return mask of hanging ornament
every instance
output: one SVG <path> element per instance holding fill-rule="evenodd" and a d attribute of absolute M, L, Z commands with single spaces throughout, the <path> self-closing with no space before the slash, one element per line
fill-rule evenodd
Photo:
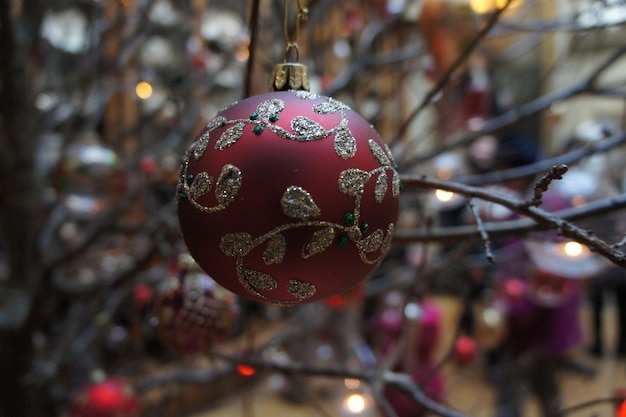
<path fill-rule="evenodd" d="M 157 329 L 163 343 L 172 348 L 179 351 L 192 354 L 205 352 L 216 343 L 225 339 L 230 333 L 239 312 L 235 295 L 216 284 L 214 280 L 199 269 L 191 257 L 185 253 L 178 258 L 177 273 L 171 275 L 162 283 L 156 296 L 155 307 L 155 315 L 158 320 Z"/>
<path fill-rule="evenodd" d="M 463 367 L 468 365 L 472 363 L 476 359 L 477 353 L 477 345 L 475 339 L 469 336 L 460 336 L 455 340 L 453 350 L 453 355 L 454 363 L 458 366 Z"/>
<path fill-rule="evenodd" d="M 59 160 L 51 172 L 51 183 L 57 192 L 70 192 L 81 195 L 106 196 L 120 195 L 126 191 L 127 181 L 127 175 L 117 154 L 109 147 L 101 143 L 99 135 L 92 131 L 87 131 L 80 134 L 76 141 L 70 144 L 63 152 Z"/>
<path fill-rule="evenodd" d="M 136 284 L 133 288 L 132 296 L 132 300 L 134 305 L 139 311 L 143 311 L 152 303 L 154 296 L 154 292 L 151 285 L 147 283 L 142 282 Z"/>
<path fill-rule="evenodd" d="M 181 229 L 188 249 L 200 266 L 220 284 L 237 294 L 259 301 L 280 305 L 293 305 L 324 299 L 347 290 L 365 279 L 381 262 L 390 248 L 398 212 L 400 183 L 390 151 L 370 124 L 345 104 L 334 99 L 309 92 L 306 66 L 295 63 L 276 65 L 273 81 L 274 91 L 247 98 L 226 108 L 210 121 L 184 155 L 178 189 L 178 210 Z"/>
<path fill-rule="evenodd" d="M 140 405 L 138 397 L 131 386 L 125 380 L 114 378 L 108 378 L 101 382 L 88 385 L 79 390 L 71 402 L 69 412 L 69 417 L 140 417 Z"/>

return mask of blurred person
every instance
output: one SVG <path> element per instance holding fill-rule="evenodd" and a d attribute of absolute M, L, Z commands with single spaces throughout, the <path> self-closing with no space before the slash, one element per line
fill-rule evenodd
<path fill-rule="evenodd" d="M 410 374 L 412 379 L 425 393 L 428 397 L 436 401 L 442 399 L 445 390 L 443 377 L 437 368 L 435 354 L 441 337 L 442 323 L 442 316 L 441 309 L 435 301 L 430 299 L 423 299 L 406 303 L 403 296 L 396 292 L 391 292 L 384 299 L 382 309 L 373 322 L 372 327 L 373 338 L 372 343 L 373 348 L 379 358 L 383 368 L 390 366 L 393 371 Z M 384 396 L 399 417 L 418 417 L 423 415 L 427 412 L 404 392 L 394 386 L 385 386 L 384 391 Z"/>
<path fill-rule="evenodd" d="M 491 370 L 496 391 L 495 417 L 515 417 L 522 416 L 527 393 L 534 395 L 538 402 L 542 415 L 546 417 L 559 415 L 562 400 L 558 377 L 558 372 L 563 363 L 570 363 L 569 354 L 582 343 L 582 326 L 579 315 L 582 304 L 582 280 L 597 273 L 602 264 L 595 255 L 582 246 L 580 254 L 568 254 L 566 246 L 569 242 L 552 232 L 533 235 L 527 239 L 511 238 L 502 248 L 496 275 L 496 293 L 506 317 L 506 335 L 497 350 L 496 360 Z M 557 211 L 570 207 L 569 200 L 555 192 L 544 193 L 541 208 L 548 211 Z M 513 281 L 518 282 L 517 291 L 511 292 L 509 284 Z"/>

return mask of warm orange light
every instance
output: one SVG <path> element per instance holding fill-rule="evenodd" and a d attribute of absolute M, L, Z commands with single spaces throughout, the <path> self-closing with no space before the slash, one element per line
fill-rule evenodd
<path fill-rule="evenodd" d="M 360 380 L 351 378 L 347 378 L 343 380 L 346 387 L 347 388 L 353 390 L 359 388 L 360 384 Z"/>
<path fill-rule="evenodd" d="M 435 192 L 436 199 L 442 202 L 446 202 L 450 201 L 453 197 L 454 193 L 447 191 L 438 189 Z"/>
<path fill-rule="evenodd" d="M 581 244 L 577 242 L 572 241 L 564 244 L 563 249 L 566 255 L 570 257 L 577 257 L 583 254 L 584 248 Z"/>
<path fill-rule="evenodd" d="M 454 171 L 452 167 L 438 167 L 436 171 L 436 176 L 440 179 L 444 180 L 448 180 L 452 178 Z"/>
<path fill-rule="evenodd" d="M 146 99 L 152 96 L 153 90 L 152 86 L 147 82 L 145 81 L 140 81 L 136 86 L 136 93 L 138 97 L 142 99 Z"/>
<path fill-rule="evenodd" d="M 357 394 L 352 394 L 346 398 L 344 402 L 344 406 L 349 412 L 354 413 L 360 413 L 365 410 L 366 405 L 366 401 L 363 395 Z"/>
<path fill-rule="evenodd" d="M 478 14 L 484 14 L 490 12 L 494 10 L 503 8 L 506 4 L 508 0 L 470 0 L 470 6 L 473 11 Z"/>
<path fill-rule="evenodd" d="M 253 376 L 256 372 L 255 368 L 252 367 L 248 365 L 243 364 L 239 364 L 238 366 L 237 364 L 237 371 L 240 375 L 248 377 L 249 376 Z"/>

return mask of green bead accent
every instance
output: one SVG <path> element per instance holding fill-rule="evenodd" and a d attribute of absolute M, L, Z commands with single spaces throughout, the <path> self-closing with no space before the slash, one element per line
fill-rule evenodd
<path fill-rule="evenodd" d="M 187 185 L 188 184 L 189 184 L 193 182 L 194 176 L 193 174 L 188 174 L 186 178 Z"/>
<path fill-rule="evenodd" d="M 180 199 L 186 199 L 187 197 L 185 193 L 184 192 L 180 192 L 179 195 Z"/>
<path fill-rule="evenodd" d="M 263 126 L 259 125 L 256 125 L 253 129 L 253 133 L 257 134 L 255 135 L 259 135 L 264 131 Z"/>
<path fill-rule="evenodd" d="M 363 222 L 360 226 L 361 227 L 359 227 L 362 233 L 366 232 L 369 228 L 369 224 L 367 222 Z"/>
<path fill-rule="evenodd" d="M 346 235 L 340 235 L 336 240 L 336 244 L 339 248 L 343 248 L 347 245 L 349 241 L 349 237 Z"/>
<path fill-rule="evenodd" d="M 393 166 L 395 170 L 398 170 L 399 169 L 399 165 L 398 163 L 394 163 Z"/>
<path fill-rule="evenodd" d="M 254 120 L 258 119 L 259 115 L 258 113 L 254 112 L 250 114 L 249 118 L 250 120 Z"/>
<path fill-rule="evenodd" d="M 269 116 L 269 121 L 275 123 L 273 122 L 277 122 L 279 119 L 279 115 L 277 114 L 273 114 Z"/>
<path fill-rule="evenodd" d="M 342 224 L 347 227 L 353 226 L 355 221 L 355 217 L 353 213 L 351 212 L 347 212 L 343 215 L 342 220 Z"/>

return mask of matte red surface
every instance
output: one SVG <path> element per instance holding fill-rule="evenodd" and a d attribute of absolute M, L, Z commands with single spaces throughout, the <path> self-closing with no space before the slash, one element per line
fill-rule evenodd
<path fill-rule="evenodd" d="M 301 257 L 302 248 L 320 227 L 296 227 L 283 233 L 287 243 L 287 251 L 283 262 L 267 266 L 262 258 L 265 244 L 256 248 L 245 258 L 244 267 L 271 274 L 278 282 L 278 288 L 262 292 L 260 297 L 253 294 L 240 283 L 235 266 L 236 258 L 223 255 L 219 245 L 223 235 L 238 232 L 249 233 L 255 238 L 285 224 L 298 222 L 283 213 L 280 202 L 285 190 L 292 185 L 299 186 L 308 191 L 321 211 L 321 216 L 314 219 L 341 224 L 343 215 L 354 210 L 355 199 L 340 192 L 338 186 L 341 171 L 352 168 L 370 171 L 381 166 L 369 150 L 368 139 L 375 139 L 382 147 L 382 142 L 372 126 L 355 112 L 347 110 L 348 127 L 357 140 L 357 151 L 355 156 L 346 160 L 339 157 L 333 148 L 334 134 L 318 141 L 300 142 L 279 137 L 266 128 L 259 136 L 252 132 L 253 125 L 246 125 L 244 136 L 234 145 L 224 150 L 215 150 L 215 143 L 228 126 L 216 130 L 211 134 L 209 146 L 201 160 L 190 159 L 189 173 L 194 174 L 205 171 L 214 178 L 218 178 L 224 164 L 233 164 L 243 172 L 243 185 L 236 199 L 227 209 L 211 214 L 201 212 L 184 199 L 179 202 L 180 225 L 189 251 L 199 265 L 223 286 L 240 295 L 260 301 L 297 304 L 301 302 L 286 290 L 290 279 L 299 279 L 314 283 L 317 294 L 304 302 L 320 300 L 347 290 L 367 277 L 375 266 L 361 261 L 355 244 L 352 240 L 343 249 L 334 244 L 330 248 L 307 259 Z M 287 103 L 276 124 L 292 132 L 290 122 L 295 116 L 302 115 L 318 122 L 327 129 L 337 126 L 342 118 L 339 114 L 322 115 L 312 112 L 312 105 L 323 100 L 303 100 L 296 98 L 294 92 L 274 92 L 247 98 L 220 113 L 228 119 L 247 119 L 256 109 L 259 103 L 272 97 L 279 97 Z M 370 225 L 364 237 L 379 229 L 386 231 L 389 224 L 396 222 L 399 200 L 391 196 L 391 172 L 387 170 L 389 191 L 381 203 L 376 202 L 374 196 L 375 176 L 367 183 L 361 206 L 361 219 Z M 202 197 L 208 206 L 214 205 L 215 197 L 210 193 Z M 381 253 L 372 253 L 373 258 Z"/>

